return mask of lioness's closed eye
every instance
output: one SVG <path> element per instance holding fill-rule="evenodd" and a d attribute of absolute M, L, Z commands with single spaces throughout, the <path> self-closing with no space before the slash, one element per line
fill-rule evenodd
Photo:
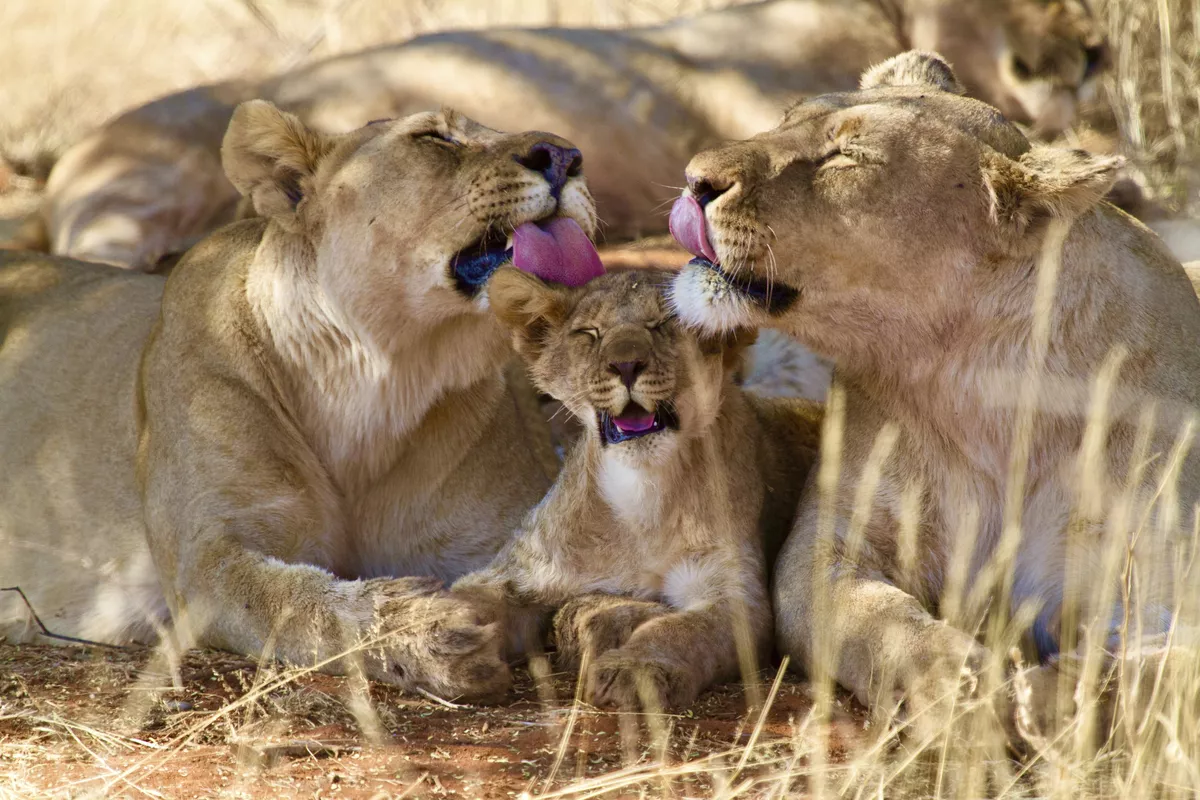
<path fill-rule="evenodd" d="M 582 423 L 586 433 L 570 454 L 558 481 L 490 566 L 455 583 L 455 593 L 479 595 L 508 608 L 511 627 L 523 628 L 520 618 L 544 608 L 562 608 L 555 623 L 560 659 L 571 664 L 587 653 L 591 668 L 588 698 L 598 705 L 632 706 L 637 702 L 637 675 L 649 676 L 662 704 L 684 706 L 712 682 L 733 676 L 767 647 L 771 622 L 764 569 L 764 539 L 776 541 L 789 524 L 814 451 L 819 412 L 814 403 L 758 400 L 737 389 L 729 377 L 751 335 L 739 334 L 701 339 L 684 329 L 671 313 L 662 293 L 668 273 L 640 271 L 607 274 L 578 289 L 554 286 L 511 268 L 501 268 L 488 284 L 491 307 L 510 330 L 537 386 L 561 401 Z M 736 646 L 740 632 L 751 645 L 741 654 Z"/>

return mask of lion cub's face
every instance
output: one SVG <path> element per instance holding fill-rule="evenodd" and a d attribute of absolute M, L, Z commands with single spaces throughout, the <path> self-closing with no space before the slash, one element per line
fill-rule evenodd
<path fill-rule="evenodd" d="M 1035 148 L 991 106 L 964 97 L 949 67 L 936 56 L 909 52 L 866 74 L 862 91 L 816 97 L 793 108 L 777 128 L 746 141 L 701 152 L 686 168 L 689 187 L 672 212 L 672 231 L 697 257 L 673 283 L 673 304 L 684 321 L 723 331 L 760 323 L 787 330 L 823 354 L 835 358 L 887 360 L 905 342 L 929 342 L 948 335 L 981 300 L 975 294 L 990 276 L 1003 283 L 1002 269 L 1020 273 L 1009 262 L 1033 258 L 1049 219 L 1077 214 L 1097 204 L 1111 182 L 1118 160 L 1044 147 Z"/>
<path fill-rule="evenodd" d="M 724 374 L 724 361 L 731 358 L 733 344 L 723 352 L 720 342 L 703 343 L 677 323 L 663 294 L 671 273 L 643 270 L 608 273 L 575 290 L 549 284 L 510 267 L 498 270 L 489 288 L 495 313 L 514 331 L 514 341 L 538 387 L 563 403 L 583 424 L 598 444 L 638 458 L 658 458 L 670 453 L 678 436 L 701 432 L 715 417 Z"/>
<path fill-rule="evenodd" d="M 417 114 L 403 119 L 377 121 L 342 136 L 327 136 L 306 128 L 297 118 L 261 101 L 250 101 L 236 111 L 222 148 L 226 171 L 233 183 L 253 202 L 257 212 L 295 236 L 293 247 L 308 249 L 316 265 L 316 278 L 349 324 L 372 335 L 402 339 L 416 328 L 426 330 L 459 316 L 477 315 L 487 307 L 484 286 L 492 271 L 512 257 L 511 234 L 526 222 L 538 226 L 553 249 L 565 226 L 575 245 L 587 244 L 597 220 L 581 171 L 581 155 L 569 142 L 547 133 L 505 134 L 486 128 L 454 112 Z"/>

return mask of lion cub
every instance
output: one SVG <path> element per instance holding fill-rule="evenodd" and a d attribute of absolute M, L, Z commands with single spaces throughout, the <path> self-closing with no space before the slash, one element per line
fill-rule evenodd
<path fill-rule="evenodd" d="M 757 399 L 735 387 L 730 376 L 749 337 L 701 340 L 676 323 L 662 292 L 671 274 L 638 270 L 604 275 L 577 289 L 550 285 L 512 268 L 503 268 L 489 283 L 489 303 L 508 328 L 538 387 L 562 402 L 586 431 L 573 448 L 555 485 L 489 566 L 456 582 L 455 592 L 484 593 L 501 608 L 511 630 L 547 609 L 561 608 L 554 626 L 560 658 L 568 663 L 589 662 L 588 700 L 599 706 L 634 707 L 638 701 L 638 683 L 647 680 L 665 707 L 686 706 L 711 683 L 734 676 L 768 646 L 772 627 L 763 552 L 777 546 L 788 529 L 815 453 L 820 407 L 806 401 Z"/>

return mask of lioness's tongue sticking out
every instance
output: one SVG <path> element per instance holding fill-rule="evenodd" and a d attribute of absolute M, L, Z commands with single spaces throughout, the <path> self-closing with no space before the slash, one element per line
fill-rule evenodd
<path fill-rule="evenodd" d="M 706 220 L 702 207 L 694 197 L 687 195 L 678 198 L 673 205 L 669 218 L 669 231 L 679 244 L 695 256 L 705 258 L 714 263 L 718 261 L 715 251 L 708 238 Z"/>
<path fill-rule="evenodd" d="M 594 246 L 576 222 L 569 218 L 557 217 L 543 227 L 533 223 L 524 223 L 514 230 L 512 263 L 518 268 L 545 280 L 572 286 L 579 286 L 604 273 L 604 268 Z"/>

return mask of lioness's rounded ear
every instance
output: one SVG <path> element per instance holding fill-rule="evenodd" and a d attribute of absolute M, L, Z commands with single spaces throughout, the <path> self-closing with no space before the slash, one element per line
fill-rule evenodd
<path fill-rule="evenodd" d="M 889 86 L 926 86 L 954 94 L 962 94 L 966 91 L 957 78 L 950 64 L 938 54 L 913 50 L 899 54 L 867 70 L 860 79 L 860 88 L 864 90 Z"/>
<path fill-rule="evenodd" d="M 1096 155 L 1083 150 L 1035 146 L 1016 160 L 986 150 L 981 163 L 984 185 L 989 195 L 991 216 L 997 223 L 1015 226 L 1020 232 L 1040 218 L 1073 219 L 1101 202 L 1115 180 L 1125 160 L 1121 157 Z"/>
<path fill-rule="evenodd" d="M 263 100 L 252 100 L 240 104 L 234 113 L 222 143 L 222 162 L 227 177 L 244 197 L 248 198 L 259 215 L 274 218 L 290 215 L 301 202 L 320 161 L 329 152 L 332 143 L 328 138 L 308 128 L 296 117 Z"/>
<path fill-rule="evenodd" d="M 504 266 L 494 272 L 487 285 L 488 304 L 499 320 L 513 333 L 514 344 L 521 355 L 527 358 L 535 358 L 546 332 L 551 326 L 560 325 L 565 321 L 569 306 L 568 290 L 548 284 L 537 277 L 511 266 Z"/>

